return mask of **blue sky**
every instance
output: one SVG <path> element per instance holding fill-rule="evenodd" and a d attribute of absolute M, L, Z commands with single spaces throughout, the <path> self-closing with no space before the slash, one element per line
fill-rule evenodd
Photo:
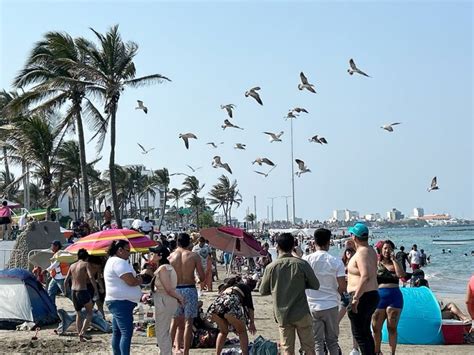
<path fill-rule="evenodd" d="M 211 168 L 212 157 L 217 154 L 233 168 L 244 202 L 233 214 L 242 219 L 248 206 L 253 212 L 253 196 L 257 195 L 257 215 L 264 217 L 272 196 L 291 195 L 290 125 L 283 117 L 294 106 L 304 107 L 311 113 L 294 120 L 295 157 L 304 160 L 312 171 L 295 180 L 296 215 L 305 219 L 328 219 L 332 210 L 348 208 L 363 213 L 384 213 L 394 207 L 409 215 L 414 207 L 423 207 L 426 213 L 450 213 L 457 217 L 474 218 L 473 193 L 473 123 L 472 101 L 473 59 L 472 54 L 473 8 L 470 2 L 449 3 L 413 2 L 392 3 L 358 2 L 131 2 L 14 1 L 2 0 L 0 7 L 0 88 L 8 89 L 34 43 L 47 31 L 63 31 L 92 39 L 91 27 L 103 33 L 112 25 L 119 24 L 123 39 L 137 41 L 140 49 L 135 61 L 138 75 L 160 73 L 172 79 L 172 83 L 125 91 L 119 102 L 116 162 L 120 164 L 142 164 L 154 169 L 166 167 L 172 172 L 187 172 L 186 164 L 203 167 L 196 175 L 209 189 L 225 170 Z M 268 178 L 257 175 L 250 162 L 260 156 L 268 157 L 278 165 Z M 236 103 L 233 122 L 246 130 L 222 130 L 220 126 L 226 117 L 219 104 Z M 317 94 L 297 90 L 300 70 L 316 85 Z M 261 85 L 262 106 L 243 95 L 248 88 Z M 347 74 L 349 57 L 373 78 Z M 285 199 L 274 200 L 274 219 L 285 219 Z M 281 143 L 270 143 L 262 131 L 285 131 Z M 178 134 L 194 132 L 198 137 L 187 151 Z M 325 136 L 330 144 L 322 146 L 307 141 L 314 134 Z M 108 140 L 97 166 L 103 170 L 108 166 Z M 148 116 L 134 109 L 137 99 L 142 99 L 149 108 Z M 435 174 L 441 190 L 429 194 L 426 190 Z M 145 157 L 139 152 L 136 142 L 156 149 Z M 380 129 L 381 124 L 403 122 L 391 133 Z M 226 141 L 216 151 L 204 144 L 210 141 Z M 236 142 L 248 144 L 246 152 L 231 148 Z M 95 157 L 94 144 L 89 144 L 88 159 Z M 179 188 L 182 178 L 174 177 L 171 186 Z"/>

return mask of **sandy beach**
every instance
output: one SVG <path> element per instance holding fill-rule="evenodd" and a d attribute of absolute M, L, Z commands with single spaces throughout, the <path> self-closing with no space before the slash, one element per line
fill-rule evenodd
<path fill-rule="evenodd" d="M 90 354 L 111 354 L 110 343 L 112 334 L 104 334 L 95 331 L 91 333 L 92 337 L 91 341 L 81 343 L 75 333 L 75 326 L 71 325 L 66 336 L 59 336 L 54 333 L 55 325 L 40 330 L 38 334 L 38 340 L 31 340 L 35 332 L 27 331 L 0 331 L 0 347 L 2 353 L 17 354 L 57 354 L 61 353 Z M 254 292 L 253 296 L 255 307 L 255 321 L 257 329 L 257 335 L 278 342 L 278 329 L 273 317 L 271 297 L 261 297 L 258 292 Z M 429 346 L 398 345 L 397 353 L 402 354 L 472 354 L 474 350 L 473 345 Z M 155 338 L 147 338 L 145 332 L 134 332 L 132 343 L 132 354 L 148 354 L 157 352 Z M 348 354 L 352 348 L 352 340 L 349 321 L 346 315 L 341 324 L 340 333 L 340 345 L 344 354 Z M 206 292 L 201 295 L 205 310 L 216 296 L 217 292 Z M 73 311 L 72 303 L 64 297 L 57 298 L 58 308 L 62 308 L 68 311 Z M 461 295 L 448 295 L 444 294 L 442 300 L 455 302 L 465 310 Z M 191 354 L 214 354 L 213 349 L 192 349 Z M 389 353 L 388 344 L 382 344 L 382 352 Z M 214 289 L 217 289 L 218 282 L 214 284 Z M 237 336 L 231 332 L 230 338 Z M 250 336 L 250 340 L 254 340 L 254 336 Z M 224 274 L 221 269 L 220 274 Z M 110 319 L 110 313 L 107 318 Z"/>

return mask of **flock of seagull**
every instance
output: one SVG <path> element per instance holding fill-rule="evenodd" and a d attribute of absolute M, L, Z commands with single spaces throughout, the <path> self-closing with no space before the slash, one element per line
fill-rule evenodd
<path fill-rule="evenodd" d="M 266 172 L 255 170 L 254 172 L 267 178 L 271 172 L 276 168 L 276 164 L 266 157 L 257 157 L 252 163 L 252 165 L 257 164 L 261 167 L 265 164 L 272 168 Z M 300 82 L 297 87 L 301 91 L 306 90 L 312 93 L 316 94 L 315 85 L 310 83 L 304 72 L 300 72 Z M 258 104 L 263 106 L 263 102 L 258 91 L 262 89 L 258 85 L 244 92 L 245 97 L 253 98 Z M 219 155 L 214 156 L 211 164 L 213 168 L 222 168 L 232 175 L 232 170 L 229 164 L 223 161 Z M 351 76 L 355 74 L 370 78 L 372 77 L 357 67 L 352 57 L 349 61 L 349 67 L 347 71 Z M 302 113 L 310 113 L 304 108 L 296 107 L 289 110 L 286 116 L 283 117 L 287 120 L 295 119 Z M 298 169 L 295 175 L 299 177 L 303 174 L 307 173 L 311 171 L 302 159 L 295 159 Z M 189 132 L 179 134 L 179 138 L 183 140 L 186 149 L 189 149 L 191 139 L 199 139 L 194 133 Z M 270 143 L 277 142 L 282 142 L 281 138 L 285 131 L 277 133 L 266 131 L 262 133 L 268 135 Z M 233 112 L 236 108 L 236 104 L 223 104 L 219 107 L 225 111 L 231 120 L 233 117 Z M 227 117 L 221 127 L 223 130 L 232 129 L 244 130 L 244 128 L 235 125 Z M 327 138 L 317 135 L 315 135 L 307 140 L 311 143 L 328 144 Z M 388 132 L 394 132 L 394 126 L 400 125 L 402 122 L 395 122 L 379 127 Z M 428 192 L 439 190 L 436 175 L 432 180 Z M 147 115 L 148 109 L 141 100 L 137 100 L 137 110 L 141 110 Z M 205 144 L 215 149 L 225 142 L 208 142 Z M 146 149 L 143 145 L 137 143 L 143 154 L 147 154 L 156 148 Z M 234 149 L 242 150 L 246 150 L 246 144 L 240 143 L 235 143 Z M 194 168 L 189 165 L 187 166 L 193 173 L 202 167 Z M 190 175 L 183 173 L 174 173 L 173 175 Z"/>

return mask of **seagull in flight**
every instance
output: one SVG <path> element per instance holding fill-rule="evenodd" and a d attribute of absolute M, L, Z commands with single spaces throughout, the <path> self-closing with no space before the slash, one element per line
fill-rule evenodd
<path fill-rule="evenodd" d="M 221 125 L 224 131 L 227 128 L 234 128 L 243 130 L 244 129 L 240 127 L 231 123 L 227 118 L 225 121 L 224 119 L 224 125 Z"/>
<path fill-rule="evenodd" d="M 393 132 L 394 131 L 393 126 L 401 124 L 401 122 L 397 122 L 389 124 L 388 124 L 381 126 L 381 128 L 389 132 Z"/>
<path fill-rule="evenodd" d="M 268 176 L 273 170 L 276 166 L 275 164 L 270 170 L 266 173 L 260 171 L 254 170 L 255 173 L 262 175 L 265 177 L 269 177 Z"/>
<path fill-rule="evenodd" d="M 357 73 L 359 74 L 367 77 L 371 77 L 369 75 L 362 71 L 358 68 L 357 67 L 353 59 L 351 58 L 349 62 L 350 68 L 347 70 L 350 75 L 354 75 L 352 74 Z"/>
<path fill-rule="evenodd" d="M 236 149 L 245 150 L 246 148 L 246 144 L 238 143 L 236 143 L 234 147 L 234 149 Z"/>
<path fill-rule="evenodd" d="M 437 184 L 437 177 L 435 177 L 437 176 L 433 177 L 433 179 L 432 179 L 430 188 L 427 189 L 428 192 L 430 192 L 434 190 L 439 190 L 439 188 Z"/>
<path fill-rule="evenodd" d="M 192 166 L 188 165 L 186 165 L 193 173 L 202 168 L 202 167 L 193 168 Z"/>
<path fill-rule="evenodd" d="M 142 154 L 147 154 L 151 151 L 155 149 L 156 148 L 151 148 L 147 150 L 139 143 L 137 143 L 140 148 L 141 148 L 142 152 Z"/>
<path fill-rule="evenodd" d="M 260 105 L 263 105 L 263 103 L 257 91 L 260 90 L 261 90 L 261 88 L 257 86 L 258 87 L 254 87 L 245 92 L 245 97 L 249 97 L 250 96 L 254 98 Z"/>
<path fill-rule="evenodd" d="M 226 110 L 229 117 L 232 118 L 233 116 L 233 110 L 236 106 L 233 104 L 228 104 L 224 105 L 220 105 L 221 110 L 222 109 L 224 109 Z"/>
<path fill-rule="evenodd" d="M 317 135 L 316 135 L 309 139 L 309 142 L 315 142 L 321 144 L 328 144 L 327 140 L 323 137 L 321 137 Z"/>
<path fill-rule="evenodd" d="M 219 146 L 215 143 L 213 142 L 209 142 L 205 144 L 209 145 L 214 148 L 216 148 Z M 220 145 L 224 144 L 224 142 L 219 142 L 221 143 L 217 143 Z"/>
<path fill-rule="evenodd" d="M 192 133 L 186 133 L 184 134 L 179 134 L 179 138 L 183 139 L 184 143 L 185 143 L 186 149 L 189 149 L 189 139 L 197 139 L 196 135 L 195 135 Z"/>
<path fill-rule="evenodd" d="M 257 158 L 251 163 L 253 164 L 257 163 L 260 167 L 264 163 L 270 166 L 275 166 L 275 165 L 272 161 L 267 158 Z"/>
<path fill-rule="evenodd" d="M 169 175 L 172 176 L 181 175 L 189 177 L 192 176 L 185 173 L 177 172 L 178 173 L 173 173 Z"/>
<path fill-rule="evenodd" d="M 223 168 L 231 174 L 232 174 L 232 171 L 228 163 L 222 163 L 221 158 L 220 156 L 214 156 L 213 160 L 212 165 L 214 168 Z"/>
<path fill-rule="evenodd" d="M 296 119 L 299 115 L 294 113 L 294 112 L 290 110 L 285 117 L 286 122 L 287 120 Z"/>
<path fill-rule="evenodd" d="M 313 93 L 317 93 L 316 92 L 314 88 L 314 85 L 309 83 L 307 78 L 306 77 L 302 71 L 300 74 L 300 76 L 301 84 L 298 84 L 298 89 L 301 90 L 306 89 L 309 91 Z"/>
<path fill-rule="evenodd" d="M 283 141 L 279 138 L 284 134 L 284 131 L 280 131 L 277 135 L 277 133 L 268 132 L 264 132 L 262 133 L 266 134 L 270 136 L 270 142 L 279 142 Z"/>
<path fill-rule="evenodd" d="M 296 107 L 292 109 L 291 112 L 302 113 L 300 112 L 309 113 L 305 108 L 304 108 Z"/>
<path fill-rule="evenodd" d="M 145 105 L 144 107 L 143 101 L 139 100 L 137 100 L 137 102 L 138 106 L 134 109 L 139 109 L 143 110 L 146 115 L 148 111 L 148 109 Z"/>
<path fill-rule="evenodd" d="M 304 161 L 303 161 L 299 159 L 295 159 L 295 161 L 298 165 L 299 171 L 294 174 L 300 177 L 302 173 L 303 174 L 307 172 L 311 172 L 311 170 L 305 165 Z"/>

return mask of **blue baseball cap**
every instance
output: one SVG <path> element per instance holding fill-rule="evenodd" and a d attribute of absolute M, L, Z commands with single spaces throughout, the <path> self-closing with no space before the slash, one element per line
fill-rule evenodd
<path fill-rule="evenodd" d="M 361 223 L 356 223 L 354 226 L 349 228 L 348 231 L 349 233 L 354 235 L 358 238 L 363 239 L 368 239 L 369 234 L 369 230 L 367 226 L 365 224 Z"/>

